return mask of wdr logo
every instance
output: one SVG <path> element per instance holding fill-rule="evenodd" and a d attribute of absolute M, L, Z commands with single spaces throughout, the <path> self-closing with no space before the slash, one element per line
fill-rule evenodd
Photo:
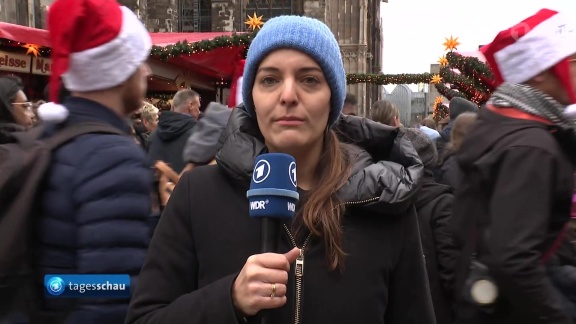
<path fill-rule="evenodd" d="M 256 201 L 250 202 L 250 210 L 265 210 L 266 208 L 266 206 L 269 202 L 269 200 L 264 200 L 266 201 Z"/>

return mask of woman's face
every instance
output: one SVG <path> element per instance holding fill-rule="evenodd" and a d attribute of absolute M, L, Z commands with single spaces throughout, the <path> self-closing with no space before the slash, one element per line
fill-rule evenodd
<path fill-rule="evenodd" d="M 319 65 L 309 56 L 299 51 L 288 49 L 281 49 L 271 53 L 262 61 L 257 71 L 252 92 L 258 124 L 261 132 L 264 136 L 266 145 L 271 152 L 282 152 L 296 154 L 304 152 L 318 145 L 322 145 L 323 137 L 329 117 L 331 92 L 329 86 Z"/>
<path fill-rule="evenodd" d="M 21 90 L 16 93 L 15 99 L 12 104 L 12 114 L 14 118 L 16 124 L 27 127 L 31 127 L 33 125 L 32 116 L 33 116 L 32 105 L 28 100 L 24 92 Z"/>

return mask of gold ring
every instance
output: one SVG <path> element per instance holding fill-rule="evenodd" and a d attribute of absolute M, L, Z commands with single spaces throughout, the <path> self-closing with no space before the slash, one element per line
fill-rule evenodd
<path fill-rule="evenodd" d="M 272 283 L 272 293 L 270 297 L 273 298 L 275 297 L 276 289 L 276 284 L 274 283 Z"/>

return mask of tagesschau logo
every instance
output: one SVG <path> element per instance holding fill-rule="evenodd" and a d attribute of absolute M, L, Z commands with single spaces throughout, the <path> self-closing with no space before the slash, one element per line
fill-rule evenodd
<path fill-rule="evenodd" d="M 130 275 L 46 275 L 44 280 L 45 292 L 45 296 L 59 298 L 130 298 Z"/>

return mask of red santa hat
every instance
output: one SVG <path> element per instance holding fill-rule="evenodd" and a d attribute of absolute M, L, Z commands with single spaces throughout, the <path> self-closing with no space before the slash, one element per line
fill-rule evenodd
<path fill-rule="evenodd" d="M 561 82 L 571 97 L 572 103 L 576 103 L 576 95 L 573 90 L 570 74 L 570 64 L 567 58 L 576 53 L 576 21 L 561 13 L 547 9 L 542 9 L 534 15 L 514 26 L 499 33 L 491 44 L 482 47 L 481 51 L 485 57 L 494 75 L 497 85 L 503 82 L 516 83 L 523 83 L 543 72 L 550 69 Z"/>
<path fill-rule="evenodd" d="M 242 93 L 242 85 L 244 68 L 245 64 L 245 60 L 240 60 L 236 66 L 231 85 L 230 92 L 228 99 L 228 107 L 232 109 L 243 102 Z"/>
<path fill-rule="evenodd" d="M 123 83 L 148 59 L 152 45 L 149 33 L 133 12 L 125 7 L 121 7 L 116 0 L 56 0 L 49 9 L 48 18 L 48 26 L 52 50 L 51 56 L 52 66 L 50 85 L 50 98 L 53 102 L 57 102 L 62 80 L 69 91 L 85 92 L 108 89 Z M 53 105 L 43 108 L 45 115 L 40 117 L 52 117 L 61 118 L 63 107 Z"/>

